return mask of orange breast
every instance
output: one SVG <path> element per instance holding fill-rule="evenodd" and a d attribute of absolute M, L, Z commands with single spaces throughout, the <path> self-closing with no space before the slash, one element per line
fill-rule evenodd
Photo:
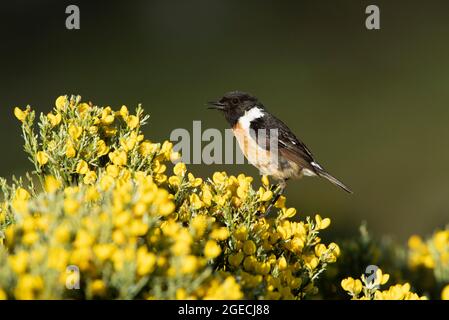
<path fill-rule="evenodd" d="M 260 147 L 255 139 L 250 135 L 248 130 L 244 128 L 238 123 L 233 128 L 233 132 L 242 152 L 247 159 L 249 163 L 253 165 L 260 170 L 261 174 L 272 176 L 277 179 L 284 179 L 292 177 L 300 177 L 302 168 L 297 164 L 287 159 L 276 158 L 276 155 Z M 279 153 L 277 156 L 281 157 Z"/>
<path fill-rule="evenodd" d="M 270 174 L 268 171 L 274 170 L 273 166 L 276 164 L 276 159 L 272 159 L 270 152 L 261 148 L 257 143 L 257 142 L 254 138 L 250 136 L 249 132 L 238 123 L 233 127 L 233 132 L 240 147 L 242 152 L 251 164 L 255 166 L 260 170 L 265 172 L 265 174 Z"/>

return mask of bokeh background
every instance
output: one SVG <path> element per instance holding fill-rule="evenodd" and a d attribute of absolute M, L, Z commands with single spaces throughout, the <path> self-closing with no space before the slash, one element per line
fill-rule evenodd
<path fill-rule="evenodd" d="M 312 150 L 322 165 L 352 188 L 356 193 L 350 196 L 323 180 L 310 178 L 289 183 L 287 193 L 289 204 L 298 208 L 302 216 L 317 213 L 333 218 L 333 235 L 353 235 L 363 220 L 373 233 L 391 235 L 402 242 L 413 233 L 426 234 L 449 222 L 449 1 L 439 1 L 315 1 L 166 1 L 22 1 L 3 1 L 0 5 L 0 142 L 2 149 L 0 160 L 0 176 L 20 175 L 31 168 L 22 150 L 19 125 L 12 113 L 12 107 L 30 105 L 37 110 L 47 112 L 53 107 L 55 98 L 62 94 L 78 94 L 97 104 L 119 107 L 124 104 L 131 108 L 141 102 L 152 118 L 144 133 L 154 141 L 167 139 L 174 128 L 192 129 L 192 120 L 201 120 L 203 127 L 224 129 L 228 126 L 221 114 L 205 109 L 204 103 L 228 91 L 237 89 L 251 92 L 288 125 Z M 217 170 L 258 175 L 258 171 L 248 165 L 191 165 L 190 169 L 196 174 L 204 177 Z M 365 27 L 365 7 L 376 3 L 381 9 L 381 31 L 368 31 Z M 81 30 L 65 29 L 65 7 L 70 4 L 78 4 L 81 12 Z"/>

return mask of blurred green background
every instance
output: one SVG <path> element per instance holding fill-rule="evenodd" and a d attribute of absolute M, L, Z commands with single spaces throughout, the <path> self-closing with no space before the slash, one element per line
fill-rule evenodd
<path fill-rule="evenodd" d="M 204 102 L 236 89 L 251 92 L 290 127 L 313 151 L 320 163 L 354 190 L 355 194 L 350 196 L 323 180 L 311 178 L 290 182 L 287 190 L 288 204 L 297 207 L 301 215 L 320 213 L 333 219 L 332 235 L 354 235 L 363 219 L 375 234 L 389 234 L 402 241 L 414 233 L 425 234 L 449 222 L 449 40 L 449 1 L 315 1 L 160 1 L 105 1 L 3 1 L 0 7 L 0 142 L 3 146 L 0 161 L 0 175 L 8 177 L 32 169 L 22 151 L 19 124 L 12 114 L 12 107 L 29 105 L 46 113 L 53 107 L 55 98 L 62 94 L 79 94 L 97 104 L 118 107 L 124 104 L 131 108 L 141 102 L 152 117 L 145 135 L 155 141 L 167 139 L 174 128 L 192 128 L 192 120 L 201 120 L 204 128 L 228 128 L 221 114 L 205 109 Z M 191 165 L 190 169 L 196 174 L 204 177 L 217 170 L 258 176 L 258 171 L 248 165 Z M 365 7 L 376 3 L 381 9 L 381 31 L 368 31 L 365 27 Z M 65 7 L 70 4 L 78 4 L 81 12 L 81 30 L 65 29 Z"/>

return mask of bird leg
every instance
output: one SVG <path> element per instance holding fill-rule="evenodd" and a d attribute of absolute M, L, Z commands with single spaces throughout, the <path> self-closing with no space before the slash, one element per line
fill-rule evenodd
<path fill-rule="evenodd" d="M 272 186 L 271 189 L 272 190 L 274 195 L 272 199 L 271 200 L 269 205 L 265 211 L 266 212 L 262 214 L 261 217 L 267 217 L 270 213 L 271 210 L 273 206 L 284 192 L 286 185 L 286 180 L 282 180 L 279 184 Z"/>

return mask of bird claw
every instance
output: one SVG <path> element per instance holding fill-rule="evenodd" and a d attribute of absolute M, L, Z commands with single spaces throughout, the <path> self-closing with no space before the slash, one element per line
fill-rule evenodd
<path fill-rule="evenodd" d="M 268 216 L 269 215 L 272 208 L 283 193 L 285 189 L 285 183 L 278 183 L 280 184 L 270 186 L 270 190 L 274 193 L 274 196 L 271 201 L 264 213 L 262 213 L 259 209 L 257 212 L 261 218 L 264 218 Z"/>

